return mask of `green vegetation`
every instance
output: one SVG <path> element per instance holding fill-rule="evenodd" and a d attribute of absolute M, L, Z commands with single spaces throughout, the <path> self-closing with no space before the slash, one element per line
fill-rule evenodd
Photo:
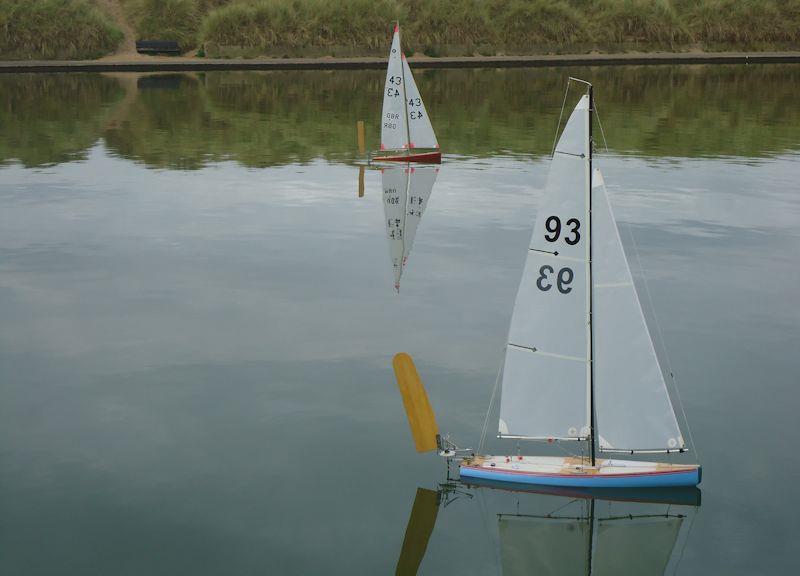
<path fill-rule="evenodd" d="M 384 74 L 380 71 L 285 71 L 277 72 L 224 72 L 110 77 L 88 74 L 0 76 L 0 162 L 18 160 L 28 167 L 82 159 L 91 147 L 102 141 L 111 154 L 160 169 L 199 169 L 213 162 L 234 161 L 253 168 L 324 159 L 335 162 L 351 163 L 355 155 L 355 124 L 358 119 L 367 120 L 367 147 L 376 148 Z M 570 68 L 568 72 L 591 80 L 597 88 L 599 113 L 611 152 L 658 158 L 708 156 L 757 157 L 800 150 L 800 109 L 796 104 L 796 86 L 800 84 L 800 67 L 771 65 L 731 66 L 685 66 Z M 506 154 L 537 156 L 550 154 L 567 72 L 559 69 L 506 69 L 502 70 L 419 70 L 415 75 L 445 153 L 476 157 Z M 577 88 L 570 96 L 570 102 L 577 100 Z"/>
<path fill-rule="evenodd" d="M 273 0 L 253 3 L 241 2 L 233 3 L 210 12 L 203 22 L 202 37 L 205 42 L 221 46 L 240 46 L 252 48 L 265 52 L 275 49 L 281 51 L 314 48 L 349 48 L 368 53 L 385 49 L 387 35 L 391 32 L 392 20 L 397 17 L 396 3 L 391 0 L 350 0 L 346 1 L 316 0 Z"/>
<path fill-rule="evenodd" d="M 369 2 L 360 0 L 218 0 L 211 5 L 206 0 L 198 41 L 212 45 L 209 55 L 226 53 L 218 47 L 233 46 L 245 49 L 241 54 L 299 55 L 327 53 L 349 46 L 358 54 L 379 54 L 385 49 L 387 32 L 393 20 L 398 19 L 403 23 L 405 49 L 435 55 L 561 52 L 648 50 L 683 50 L 707 47 L 715 49 L 740 49 L 795 48 L 800 46 L 800 0 L 406 0 Z"/>
<path fill-rule="evenodd" d="M 96 58 L 114 51 L 124 36 L 108 19 L 86 0 L 0 0 L 0 59 L 87 59 Z"/>
<path fill-rule="evenodd" d="M 591 51 L 672 50 L 800 49 L 800 0 L 120 0 L 139 39 L 177 40 L 186 52 L 198 47 L 209 56 L 333 56 L 383 55 L 394 20 L 402 21 L 405 51 L 433 55 L 580 53 Z M 121 33 L 95 8 L 91 0 L 0 0 L 0 58 L 92 58 L 112 51 L 121 39 Z"/>
<path fill-rule="evenodd" d="M 194 0 L 123 0 L 129 18 L 137 32 L 137 39 L 162 40 L 176 40 L 185 51 L 197 46 L 198 37 L 197 33 L 201 22 L 201 14 L 219 4 L 208 0 L 201 2 Z"/>

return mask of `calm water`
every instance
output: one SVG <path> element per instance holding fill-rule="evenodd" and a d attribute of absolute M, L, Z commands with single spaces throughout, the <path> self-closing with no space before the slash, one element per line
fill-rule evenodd
<path fill-rule="evenodd" d="M 586 516 L 595 517 L 594 573 L 626 573 L 611 565 L 621 561 L 635 574 L 785 574 L 796 570 L 792 544 L 800 537 L 794 502 L 800 467 L 794 434 L 799 393 L 800 116 L 796 95 L 800 66 L 749 66 L 483 71 L 424 71 L 416 77 L 446 155 L 395 292 L 379 171 L 366 169 L 364 197 L 359 197 L 354 123 L 366 119 L 369 145 L 376 145 L 382 81 L 381 72 L 214 73 L 193 75 L 0 75 L 0 571 L 4 574 L 393 574 L 419 487 L 435 490 L 446 474 L 439 457 L 415 455 L 390 365 L 394 352 L 414 355 L 443 429 L 461 444 L 476 447 L 496 374 L 542 185 L 567 75 L 593 80 L 609 151 L 598 154 L 640 291 L 665 366 L 674 371 L 704 470 L 701 507 L 580 501 L 549 495 L 504 493 L 484 488 L 443 495 L 420 574 L 516 574 L 525 568 L 566 575 L 585 570 Z M 431 525 L 432 493 L 420 492 L 409 532 L 421 538 Z M 637 523 L 613 530 L 611 516 L 661 514 L 664 520 L 648 532 Z"/>

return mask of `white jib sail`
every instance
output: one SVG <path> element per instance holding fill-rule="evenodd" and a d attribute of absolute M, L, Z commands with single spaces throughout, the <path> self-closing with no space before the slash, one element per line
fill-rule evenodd
<path fill-rule="evenodd" d="M 499 520 L 500 548 L 503 576 L 557 575 L 564 576 L 584 576 L 588 573 L 589 527 L 589 519 L 534 518 L 502 515 Z"/>
<path fill-rule="evenodd" d="M 405 103 L 406 89 L 403 79 L 403 62 L 401 54 L 399 27 L 396 26 L 389 55 L 384 93 L 381 127 L 381 150 L 399 150 L 408 148 L 409 134 Z"/>
<path fill-rule="evenodd" d="M 555 150 L 543 199 L 538 211 L 528 255 L 514 306 L 503 372 L 499 427 L 500 436 L 531 438 L 578 439 L 589 436 L 588 359 L 589 334 L 588 317 L 588 217 L 589 165 L 588 131 L 589 127 L 588 96 L 583 96 L 568 121 Z"/>
<path fill-rule="evenodd" d="M 594 296 L 593 303 L 596 425 L 600 450 L 646 451 L 651 450 L 676 450 L 685 447 L 628 265 L 601 174 L 596 170 L 593 179 L 593 266 Z"/>
<path fill-rule="evenodd" d="M 383 204 L 389 242 L 390 258 L 392 263 L 395 286 L 399 288 L 399 284 L 404 264 L 406 212 L 410 168 L 405 165 L 382 169 Z"/>
<path fill-rule="evenodd" d="M 426 109 L 404 54 L 402 58 L 406 91 L 406 104 L 407 120 L 409 128 L 410 148 L 439 148 L 439 146 Z"/>

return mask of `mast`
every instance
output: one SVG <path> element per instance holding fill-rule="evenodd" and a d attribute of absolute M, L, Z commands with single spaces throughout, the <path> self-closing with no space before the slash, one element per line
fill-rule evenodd
<path fill-rule="evenodd" d="M 408 104 L 406 88 L 405 68 L 402 64 L 405 58 L 402 48 L 401 36 L 400 35 L 399 20 L 396 24 L 398 36 L 398 48 L 400 49 L 401 67 L 402 88 L 403 96 L 404 123 L 406 128 L 406 151 L 410 156 L 410 129 L 408 117 Z"/>
<path fill-rule="evenodd" d="M 590 431 L 591 465 L 596 466 L 596 433 L 595 410 L 594 369 L 594 332 L 592 306 L 593 302 L 592 255 L 592 234 L 593 230 L 592 221 L 592 157 L 593 153 L 592 138 L 592 117 L 594 105 L 593 98 L 593 86 L 588 83 L 589 105 L 588 115 L 589 119 L 588 133 L 589 161 L 588 194 L 588 204 L 587 208 L 588 214 L 588 290 L 589 340 L 589 375 L 590 411 Z"/>

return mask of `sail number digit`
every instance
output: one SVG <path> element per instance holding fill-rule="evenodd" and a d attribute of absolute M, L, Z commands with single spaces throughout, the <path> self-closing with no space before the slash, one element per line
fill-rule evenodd
<path fill-rule="evenodd" d="M 390 97 L 399 97 L 401 94 L 397 87 L 402 84 L 402 77 L 394 75 L 387 78 L 387 82 L 386 95 Z"/>
<path fill-rule="evenodd" d="M 545 227 L 548 233 L 544 235 L 545 240 L 552 243 L 558 240 L 561 234 L 561 220 L 556 216 L 549 216 L 545 222 Z M 581 236 L 579 231 L 580 227 L 580 221 L 575 218 L 571 218 L 566 221 L 566 226 L 570 227 L 569 234 L 563 238 L 568 245 L 576 245 L 580 240 Z"/>
<path fill-rule="evenodd" d="M 572 290 L 571 284 L 574 278 L 574 272 L 570 267 L 565 267 L 560 269 L 556 277 L 556 286 L 558 291 L 563 294 L 569 294 Z M 549 291 L 553 286 L 550 275 L 556 272 L 552 266 L 545 264 L 540 267 L 539 276 L 536 282 L 537 287 L 542 291 Z"/>

